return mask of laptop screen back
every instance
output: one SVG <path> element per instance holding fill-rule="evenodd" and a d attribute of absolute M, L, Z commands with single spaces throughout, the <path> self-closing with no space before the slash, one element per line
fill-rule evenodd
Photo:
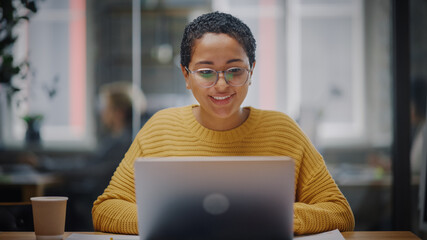
<path fill-rule="evenodd" d="M 289 157 L 169 157 L 165 158 L 140 158 L 135 163 L 135 184 L 138 209 L 138 226 L 141 239 L 292 239 L 293 235 L 294 170 L 294 163 Z"/>

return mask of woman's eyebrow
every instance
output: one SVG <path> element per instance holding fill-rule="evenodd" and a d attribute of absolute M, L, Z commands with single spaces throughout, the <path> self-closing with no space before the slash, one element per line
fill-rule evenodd
<path fill-rule="evenodd" d="M 228 63 L 239 62 L 243 62 L 243 60 L 241 59 L 230 59 L 232 60 L 228 60 L 227 63 L 228 65 Z"/>
<path fill-rule="evenodd" d="M 215 64 L 211 61 L 200 61 L 196 63 L 194 64 L 196 65 L 211 65 Z M 243 60 L 241 59 L 231 59 L 226 62 L 227 64 L 235 62 L 243 62 Z"/>
<path fill-rule="evenodd" d="M 200 61 L 194 64 L 197 65 L 207 65 L 205 64 L 209 65 L 213 65 L 213 62 L 211 61 Z"/>

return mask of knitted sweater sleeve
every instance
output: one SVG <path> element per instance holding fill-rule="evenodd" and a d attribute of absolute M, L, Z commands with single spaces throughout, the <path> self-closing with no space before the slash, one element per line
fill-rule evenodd
<path fill-rule="evenodd" d="M 346 199 L 337 186 L 328 171 L 322 158 L 317 160 L 318 164 L 309 166 L 312 169 L 300 169 L 300 174 L 305 175 L 299 181 L 296 193 L 296 201 L 294 205 L 294 231 L 296 235 L 322 232 L 335 229 L 342 231 L 351 231 L 354 227 L 354 217 L 351 209 Z M 301 168 L 307 168 L 307 164 L 302 164 Z"/>
<path fill-rule="evenodd" d="M 129 234 L 138 234 L 137 219 L 137 210 L 134 186 L 134 168 L 133 164 L 136 158 L 142 155 L 142 151 L 138 142 L 138 136 L 137 136 L 120 164 L 116 170 L 110 182 L 109 186 L 105 189 L 104 193 L 97 198 L 92 209 L 92 213 L 93 223 L 95 231 Z"/>

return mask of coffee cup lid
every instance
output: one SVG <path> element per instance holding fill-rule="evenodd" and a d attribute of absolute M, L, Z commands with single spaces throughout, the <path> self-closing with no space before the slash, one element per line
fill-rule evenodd
<path fill-rule="evenodd" d="M 30 200 L 33 201 L 56 201 L 61 200 L 59 201 L 68 200 L 68 197 L 58 196 L 41 196 L 39 197 L 31 197 Z"/>

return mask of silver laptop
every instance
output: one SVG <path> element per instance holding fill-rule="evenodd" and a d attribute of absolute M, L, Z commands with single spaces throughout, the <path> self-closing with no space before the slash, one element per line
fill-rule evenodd
<path fill-rule="evenodd" d="M 176 157 L 154 158 L 140 158 L 135 161 L 135 186 L 138 211 L 138 226 L 141 239 L 279 239 L 293 239 L 294 168 L 294 161 L 288 157 Z"/>

